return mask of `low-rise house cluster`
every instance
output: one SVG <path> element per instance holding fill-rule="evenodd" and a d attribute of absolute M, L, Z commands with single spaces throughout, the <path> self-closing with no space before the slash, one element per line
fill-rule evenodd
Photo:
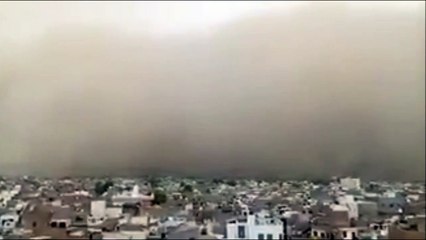
<path fill-rule="evenodd" d="M 167 177 L 159 178 L 82 178 L 44 179 L 31 177 L 1 179 L 0 184 L 0 231 L 2 239 L 187 239 L 258 239 L 262 240 L 277 239 L 353 239 L 423 239 L 425 228 L 425 200 L 424 183 L 363 182 L 356 178 L 334 178 L 329 181 L 314 182 L 306 181 L 268 181 L 244 179 L 233 180 L 207 179 L 187 179 Z"/>

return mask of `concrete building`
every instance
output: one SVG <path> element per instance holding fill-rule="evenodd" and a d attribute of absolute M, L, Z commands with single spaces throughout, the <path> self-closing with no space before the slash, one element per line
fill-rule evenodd
<path fill-rule="evenodd" d="M 314 226 L 312 227 L 310 237 L 313 239 L 332 239 L 351 240 L 356 239 L 359 237 L 359 233 L 358 228 L 352 227 L 335 227 L 323 225 L 324 226 Z"/>
<path fill-rule="evenodd" d="M 349 219 L 351 219 L 358 220 L 359 212 L 358 208 L 358 204 L 355 200 L 355 197 L 352 195 L 345 195 L 337 198 L 338 204 L 346 207 L 348 211 Z"/>
<path fill-rule="evenodd" d="M 6 207 L 9 201 L 13 199 L 19 192 L 20 194 L 21 189 L 21 185 L 15 185 L 13 189 L 8 190 L 4 190 L 0 191 L 0 207 Z"/>
<path fill-rule="evenodd" d="M 102 200 L 95 200 L 90 203 L 90 214 L 88 218 L 88 223 L 87 221 L 88 226 L 95 226 L 100 224 L 105 220 L 106 212 L 106 201 Z"/>
<path fill-rule="evenodd" d="M 361 180 L 358 178 L 354 178 L 346 177 L 348 178 L 344 178 L 340 179 L 340 185 L 343 189 L 352 190 L 357 190 L 361 189 Z"/>
<path fill-rule="evenodd" d="M 378 206 L 376 202 L 371 201 L 367 201 L 361 200 L 363 201 L 357 201 L 358 213 L 359 219 L 374 219 L 377 217 L 378 213 Z"/>
<path fill-rule="evenodd" d="M 388 234 L 389 239 L 421 239 L 425 239 L 425 216 L 423 215 L 424 216 L 419 216 L 407 218 L 405 220 L 393 225 L 389 227 L 389 236 Z"/>
<path fill-rule="evenodd" d="M 358 228 L 354 227 L 347 227 L 345 228 L 338 228 L 337 233 L 337 237 L 338 239 L 349 240 L 357 239 L 359 235 L 358 230 Z"/>
<path fill-rule="evenodd" d="M 406 198 L 399 193 L 391 192 L 387 192 L 380 197 L 378 201 L 378 210 L 379 214 L 393 215 L 398 214 L 402 214 L 406 208 L 407 204 Z"/>
<path fill-rule="evenodd" d="M 160 227 L 166 228 L 172 228 L 177 227 L 183 224 L 187 221 L 185 218 L 181 217 L 171 217 L 171 216 L 164 219 L 161 219 L 160 223 Z"/>
<path fill-rule="evenodd" d="M 121 193 L 113 195 L 111 199 L 114 206 L 121 206 L 126 203 L 139 203 L 143 205 L 145 205 L 145 203 L 149 203 L 149 205 L 154 198 L 154 194 L 152 192 L 151 195 L 145 195 L 141 193 L 140 194 L 140 189 L 138 185 L 135 185 L 132 190 L 133 191 L 125 191 Z"/>
<path fill-rule="evenodd" d="M 90 213 L 92 217 L 97 219 L 102 218 L 104 218 L 106 214 L 106 201 L 104 200 L 93 200 L 95 201 L 91 201 L 91 204 Z"/>
<path fill-rule="evenodd" d="M 280 239 L 284 239 L 283 224 L 281 220 L 267 215 L 268 214 L 262 213 L 255 214 L 245 211 L 244 210 L 243 216 L 234 219 L 228 220 L 226 227 L 226 239 L 256 239 L 263 240 Z"/>
<path fill-rule="evenodd" d="M 19 215 L 18 215 L 15 213 L 3 213 L 5 214 L 0 214 L 0 230 L 4 232 L 12 230 L 15 228 L 19 220 Z"/>
<path fill-rule="evenodd" d="M 71 208 L 69 207 L 55 207 L 53 210 L 53 214 L 49 223 L 51 228 L 59 228 L 64 229 L 69 228 L 72 222 L 72 217 L 73 213 Z"/>

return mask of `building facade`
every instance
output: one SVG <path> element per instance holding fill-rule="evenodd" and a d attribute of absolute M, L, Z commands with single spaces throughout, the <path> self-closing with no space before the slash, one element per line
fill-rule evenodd
<path fill-rule="evenodd" d="M 228 220 L 226 227 L 226 239 L 252 239 L 265 240 L 280 239 L 284 239 L 283 223 L 280 219 L 268 216 L 260 213 L 258 214 L 247 213 L 245 212 L 242 217 L 239 217 L 234 219 Z"/>

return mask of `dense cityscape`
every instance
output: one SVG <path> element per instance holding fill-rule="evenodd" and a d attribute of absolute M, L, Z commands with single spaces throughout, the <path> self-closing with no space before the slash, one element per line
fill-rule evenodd
<path fill-rule="evenodd" d="M 0 228 L 2 239 L 177 239 L 359 239 L 423 239 L 425 232 L 425 186 L 423 182 L 411 183 L 394 183 L 369 181 L 365 182 L 357 178 L 346 177 L 342 178 L 335 177 L 326 181 L 271 181 L 243 179 L 207 179 L 164 177 L 122 178 L 68 178 L 54 179 L 25 176 L 17 178 L 3 177 L 0 182 Z"/>
<path fill-rule="evenodd" d="M 0 1 L 0 239 L 82 239 L 93 240 L 134 239 L 313 240 L 402 240 L 425 239 L 426 143 L 425 129 L 426 1 Z"/>

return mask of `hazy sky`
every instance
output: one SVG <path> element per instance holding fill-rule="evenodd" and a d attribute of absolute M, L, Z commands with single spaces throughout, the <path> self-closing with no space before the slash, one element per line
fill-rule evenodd
<path fill-rule="evenodd" d="M 270 175 L 285 177 L 310 177 L 349 174 L 367 177 L 411 179 L 424 178 L 425 136 L 425 68 L 425 2 L 98 2 L 0 2 L 0 142 L 0 173 L 71 174 L 105 173 L 132 174 L 163 172 L 186 174 L 237 175 L 241 176 Z"/>

